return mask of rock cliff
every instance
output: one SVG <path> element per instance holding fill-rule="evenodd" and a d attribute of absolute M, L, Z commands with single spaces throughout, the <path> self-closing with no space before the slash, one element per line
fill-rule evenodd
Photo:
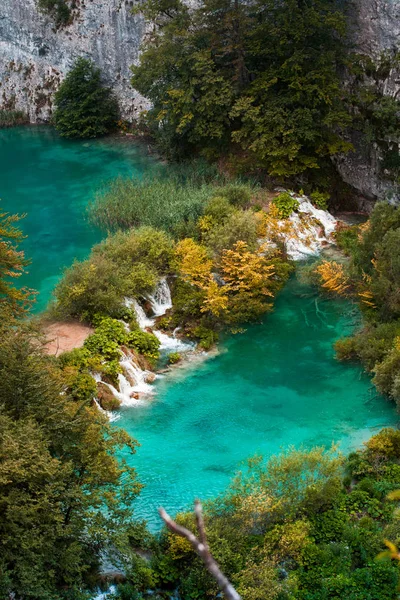
<path fill-rule="evenodd" d="M 82 56 L 91 58 L 101 69 L 106 82 L 113 87 L 120 103 L 123 118 L 132 119 L 145 105 L 145 100 L 132 90 L 129 83 L 130 75 L 129 67 L 138 59 L 139 48 L 144 32 L 144 25 L 141 17 L 131 15 L 133 0 L 80 0 L 73 12 L 73 22 L 68 26 L 56 29 L 51 19 L 38 11 L 35 0 L 0 0 L 0 107 L 21 109 L 28 114 L 32 123 L 49 120 L 52 106 L 52 95 L 76 58 Z"/>
<path fill-rule="evenodd" d="M 376 62 L 386 53 L 393 56 L 400 51 L 400 0 L 351 0 L 349 5 L 350 37 L 356 51 L 371 58 Z M 400 203 L 400 189 L 398 185 L 386 177 L 382 165 L 382 156 L 377 144 L 366 144 L 365 139 L 355 131 L 351 140 L 356 151 L 343 157 L 339 157 L 335 162 L 343 179 L 355 188 L 368 200 L 372 200 L 386 198 L 396 203 Z M 383 94 L 392 96 L 400 99 L 400 70 L 398 66 L 389 70 L 378 82 L 379 89 Z"/>

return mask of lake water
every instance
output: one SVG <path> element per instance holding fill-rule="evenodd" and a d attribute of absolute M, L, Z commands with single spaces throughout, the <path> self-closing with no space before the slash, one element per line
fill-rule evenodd
<path fill-rule="evenodd" d="M 50 126 L 35 127 L 25 127 L 0 130 L 0 209 L 9 212 L 26 213 L 26 218 L 20 222 L 20 227 L 27 237 L 23 245 L 26 255 L 32 262 L 28 269 L 29 273 L 24 279 L 24 284 L 39 291 L 35 311 L 44 309 L 63 269 L 71 265 L 74 259 L 84 259 L 92 246 L 102 238 L 100 232 L 87 221 L 86 206 L 98 190 L 108 181 L 116 177 L 130 175 L 140 177 L 156 163 L 146 155 L 142 146 L 114 141 L 72 141 L 61 139 Z"/>
<path fill-rule="evenodd" d="M 393 405 L 377 395 L 369 379 L 358 365 L 338 363 L 334 358 L 332 345 L 335 339 L 350 332 L 358 323 L 358 312 L 348 301 L 316 299 L 311 290 L 293 278 L 278 298 L 273 313 L 265 317 L 263 324 L 250 327 L 245 334 L 229 337 L 221 344 L 220 353 L 186 369 L 177 369 L 156 383 L 157 396 L 139 406 L 122 409 L 117 425 L 123 427 L 142 444 L 131 460 L 146 486 L 137 502 L 137 516 L 147 518 L 153 530 L 160 526 L 156 508 L 162 504 L 173 513 L 189 507 L 195 497 L 210 498 L 223 490 L 242 461 L 256 453 L 269 455 L 289 446 L 329 445 L 338 441 L 343 451 L 359 445 L 380 427 L 398 422 Z M 102 235 L 86 221 L 86 206 L 97 190 L 113 177 L 131 175 L 139 177 L 155 165 L 139 146 L 106 141 L 71 142 L 60 139 L 49 127 L 0 130 L 0 194 L 2 210 L 28 213 L 21 225 L 28 237 L 23 246 L 32 263 L 24 282 L 40 291 L 37 309 L 44 307 L 64 267 L 86 256 Z"/>

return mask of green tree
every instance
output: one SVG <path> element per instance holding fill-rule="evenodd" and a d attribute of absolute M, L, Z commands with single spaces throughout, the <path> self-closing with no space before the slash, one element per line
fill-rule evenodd
<path fill-rule="evenodd" d="M 212 157 L 222 152 L 235 151 L 246 166 L 266 168 L 273 176 L 293 175 L 319 168 L 327 156 L 351 149 L 344 137 L 344 130 L 350 122 L 338 73 L 344 63 L 345 49 L 345 17 L 336 0 L 316 0 L 310 3 L 299 0 L 256 0 L 246 3 L 235 0 L 204 0 L 191 9 L 178 0 L 150 0 L 139 8 L 148 20 L 156 24 L 142 55 L 140 64 L 133 67 L 132 85 L 152 101 L 153 107 L 147 114 L 147 122 L 168 151 L 184 153 L 198 150 Z"/>
<path fill-rule="evenodd" d="M 33 299 L 33 292 L 25 287 L 21 288 L 14 285 L 16 280 L 23 274 L 29 262 L 24 256 L 24 252 L 17 248 L 24 237 L 22 233 L 15 225 L 21 218 L 19 215 L 10 215 L 0 211 L 0 309 L 4 310 L 6 308 L 14 314 L 21 314 L 29 307 Z"/>
<path fill-rule="evenodd" d="M 107 134 L 115 125 L 118 118 L 118 105 L 109 88 L 102 84 L 100 70 L 90 60 L 79 57 L 55 94 L 55 105 L 54 122 L 57 130 L 63 137 L 72 138 L 92 138 Z"/>
<path fill-rule="evenodd" d="M 99 566 L 102 553 L 109 545 L 121 542 L 132 515 L 130 506 L 140 489 L 134 470 L 116 459 L 118 448 L 126 448 L 134 453 L 136 444 L 123 430 L 114 430 L 88 397 L 73 399 L 66 393 L 65 380 L 53 361 L 42 353 L 42 339 L 30 326 L 3 319 L 1 324 L 0 373 L 2 384 L 0 391 L 0 511 L 2 516 L 0 524 L 0 596 L 6 598 L 12 593 L 19 598 L 37 600 L 55 600 L 68 597 L 78 598 L 91 584 Z"/>

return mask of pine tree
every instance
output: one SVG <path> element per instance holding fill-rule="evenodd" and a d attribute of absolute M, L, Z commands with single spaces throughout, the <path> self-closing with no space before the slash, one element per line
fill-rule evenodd
<path fill-rule="evenodd" d="M 55 96 L 56 109 L 54 115 L 54 122 L 57 130 L 61 136 L 69 138 L 92 138 L 107 134 L 115 125 L 118 118 L 118 106 L 110 88 L 106 87 L 102 84 L 100 70 L 89 60 L 81 57 L 77 60 L 61 85 Z"/>

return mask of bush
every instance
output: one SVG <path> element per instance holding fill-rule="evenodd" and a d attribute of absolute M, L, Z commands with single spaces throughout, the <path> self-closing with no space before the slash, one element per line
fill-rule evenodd
<path fill-rule="evenodd" d="M 59 27 L 67 24 L 70 19 L 71 15 L 70 9 L 65 0 L 38 0 L 38 6 L 41 11 L 46 14 L 50 15 L 55 21 L 56 26 Z"/>
<path fill-rule="evenodd" d="M 172 365 L 175 364 L 176 364 L 181 361 L 182 358 L 180 353 L 176 352 L 173 352 L 168 355 L 168 363 Z"/>
<path fill-rule="evenodd" d="M 299 203 L 289 192 L 281 192 L 277 197 L 273 199 L 272 203 L 276 206 L 280 218 L 285 219 L 289 218 L 294 211 L 298 209 Z"/>
<path fill-rule="evenodd" d="M 159 358 L 159 350 L 160 342 L 156 336 L 152 333 L 144 332 L 140 330 L 136 330 L 128 333 L 125 342 L 128 347 L 132 347 L 147 358 L 155 360 Z"/>
<path fill-rule="evenodd" d="M 357 358 L 357 355 L 354 338 L 344 338 L 336 341 L 334 345 L 335 352 L 336 354 L 336 358 L 341 361 L 349 360 L 353 360 Z"/>
<path fill-rule="evenodd" d="M 101 81 L 100 71 L 89 59 L 79 58 L 75 63 L 55 94 L 55 105 L 54 122 L 57 130 L 61 136 L 69 138 L 92 138 L 107 134 L 110 130 L 114 128 L 118 119 L 118 107 L 116 99 L 112 95 L 110 88 L 104 87 Z"/>
<path fill-rule="evenodd" d="M 217 224 L 204 233 L 203 238 L 206 245 L 213 250 L 215 254 L 220 255 L 225 250 L 229 250 L 240 240 L 246 243 L 250 250 L 255 250 L 257 245 L 258 229 L 258 221 L 256 215 L 251 211 L 234 211 L 221 223 Z"/>
<path fill-rule="evenodd" d="M 24 124 L 29 123 L 29 119 L 27 115 L 21 111 L 15 110 L 0 110 L 0 128 L 12 127 Z"/>
<path fill-rule="evenodd" d="M 90 258 L 83 262 L 76 262 L 64 272 L 64 277 L 57 286 L 54 293 L 56 299 L 55 312 L 64 317 L 71 317 L 92 321 L 98 314 L 131 321 L 136 318 L 124 304 L 124 297 L 137 297 L 152 292 L 160 277 L 168 272 L 173 250 L 173 243 L 164 232 L 147 227 L 125 233 L 119 232 L 93 248 Z"/>
<path fill-rule="evenodd" d="M 232 184 L 226 186 L 219 191 L 221 195 L 228 199 L 229 203 L 235 206 L 242 208 L 246 207 L 250 203 L 252 195 L 252 189 L 249 185 L 243 184 Z"/>
<path fill-rule="evenodd" d="M 313 204 L 318 208 L 322 210 L 327 210 L 328 206 L 328 202 L 330 198 L 330 194 L 328 193 L 324 193 L 316 190 L 310 194 L 310 197 Z"/>

